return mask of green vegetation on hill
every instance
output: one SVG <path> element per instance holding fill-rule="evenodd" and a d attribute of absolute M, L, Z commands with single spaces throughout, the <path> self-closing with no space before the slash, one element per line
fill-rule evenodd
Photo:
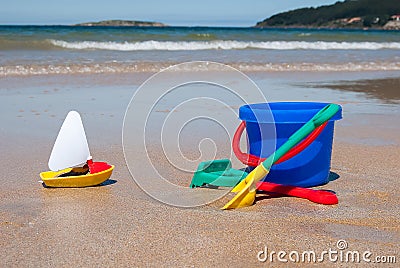
<path fill-rule="evenodd" d="M 400 14 L 400 0 L 347 0 L 343 2 L 337 2 L 332 5 L 323 6 L 315 8 L 303 8 L 277 14 L 270 17 L 256 24 L 256 27 L 313 27 L 354 28 L 373 27 L 378 28 L 383 27 L 390 19 L 392 15 Z"/>

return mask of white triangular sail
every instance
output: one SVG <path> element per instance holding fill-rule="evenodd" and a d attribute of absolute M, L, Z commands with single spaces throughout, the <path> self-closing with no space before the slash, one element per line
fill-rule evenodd
<path fill-rule="evenodd" d="M 82 121 L 80 116 L 78 112 L 74 111 L 70 111 L 67 116 L 62 125 L 52 150 L 48 164 L 50 170 L 55 171 L 61 170 L 67 168 L 76 166 L 84 163 L 90 158 L 90 154 L 88 145 Z"/>

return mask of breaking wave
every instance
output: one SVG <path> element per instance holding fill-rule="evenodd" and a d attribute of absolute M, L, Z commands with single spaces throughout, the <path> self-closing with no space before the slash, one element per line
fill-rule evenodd
<path fill-rule="evenodd" d="M 317 41 L 313 42 L 299 41 L 270 41 L 266 42 L 232 41 L 217 40 L 211 41 L 156 41 L 126 42 L 117 42 L 77 41 L 71 42 L 60 40 L 49 40 L 54 46 L 68 49 L 85 50 L 104 50 L 127 51 L 162 50 L 174 51 L 187 50 L 230 50 L 253 49 L 278 50 L 361 50 L 400 49 L 400 42 L 335 42 Z"/>

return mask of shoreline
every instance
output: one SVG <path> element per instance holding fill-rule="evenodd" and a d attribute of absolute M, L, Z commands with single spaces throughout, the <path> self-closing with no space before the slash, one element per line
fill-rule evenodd
<path fill-rule="evenodd" d="M 6 78 L 11 77 L 24 77 L 52 75 L 91 75 L 96 74 L 113 75 L 143 73 L 155 73 L 175 65 L 179 65 L 179 62 L 167 62 L 156 63 L 148 62 L 120 63 L 103 63 L 83 64 L 79 63 L 69 64 L 46 64 L 14 65 L 0 66 L 0 77 Z M 223 62 L 221 63 L 245 72 L 255 73 L 262 72 L 276 73 L 285 72 L 308 72 L 335 73 L 347 72 L 351 73 L 372 72 L 400 72 L 400 63 L 388 61 L 387 62 L 373 63 L 369 62 L 347 63 L 306 63 L 302 62 L 286 63 L 251 63 L 241 62 L 237 63 Z M 184 72 L 188 70 L 183 69 L 179 71 Z"/>
<path fill-rule="evenodd" d="M 0 92 L 2 100 L 4 123 L 0 130 L 0 135 L 7 140 L 10 133 L 23 139 L 24 133 L 29 133 L 30 136 L 41 139 L 55 137 L 58 128 L 67 112 L 72 109 L 76 109 L 82 113 L 89 128 L 95 129 L 89 134 L 93 139 L 98 137 L 94 133 L 110 132 L 110 134 L 99 137 L 101 142 L 120 142 L 122 124 L 126 108 L 134 93 L 141 84 L 155 74 L 151 72 L 146 73 L 74 75 L 55 75 L 20 77 L 9 77 L 3 80 L 3 86 Z M 259 72 L 243 72 L 254 80 L 269 102 L 286 101 L 289 93 L 291 101 L 328 101 L 335 102 L 343 106 L 347 125 L 357 127 L 369 127 L 368 132 L 379 133 L 373 129 L 374 124 L 372 118 L 379 118 L 379 128 L 387 128 L 398 115 L 400 94 L 396 89 L 396 85 L 400 80 L 400 74 L 396 72 L 385 72 L 375 73 L 357 72 L 353 73 L 341 72 L 294 72 L 290 73 L 282 72 L 273 73 Z M 156 111 L 167 111 L 173 109 L 167 104 L 154 109 Z M 218 92 L 216 97 L 223 101 L 225 97 L 223 92 Z M 387 144 L 384 138 L 382 143 L 377 139 L 370 142 L 380 144 Z M 346 134 L 346 139 L 355 140 L 350 134 Z M 29 128 L 36 123 L 36 129 Z M 57 104 L 60 100 L 66 104 Z M 117 135 L 118 139 L 112 138 Z"/>
<path fill-rule="evenodd" d="M 400 31 L 399 29 L 386 28 L 382 27 L 335 27 L 325 26 L 327 27 L 321 26 L 303 26 L 299 25 L 293 26 L 258 26 L 254 25 L 256 26 L 252 26 L 253 28 L 264 29 L 288 30 L 331 30 L 350 31 L 348 32 L 355 31 L 372 31 L 370 32 L 377 31 L 391 31 L 395 32 Z"/>

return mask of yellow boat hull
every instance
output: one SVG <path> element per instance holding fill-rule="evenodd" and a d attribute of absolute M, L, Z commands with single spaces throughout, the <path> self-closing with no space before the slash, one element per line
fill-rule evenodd
<path fill-rule="evenodd" d="M 107 180 L 111 175 L 114 168 L 112 164 L 109 169 L 93 174 L 89 174 L 76 176 L 58 177 L 60 175 L 72 171 L 72 168 L 69 168 L 62 170 L 54 172 L 55 171 L 48 171 L 40 173 L 40 176 L 44 184 L 48 187 L 85 187 L 98 185 L 102 183 Z"/>

